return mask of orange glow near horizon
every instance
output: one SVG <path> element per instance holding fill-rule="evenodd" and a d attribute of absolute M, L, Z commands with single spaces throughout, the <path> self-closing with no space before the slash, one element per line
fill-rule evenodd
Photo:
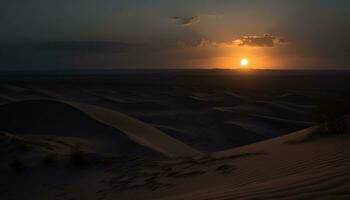
<path fill-rule="evenodd" d="M 206 58 L 205 60 L 201 60 L 199 65 L 206 66 L 214 66 L 218 68 L 231 69 L 282 69 L 286 66 L 288 66 L 290 62 L 292 62 L 290 57 L 287 58 L 282 55 L 280 55 L 278 51 L 274 48 L 248 48 L 250 47 L 241 48 L 231 47 L 229 48 L 213 49 L 213 54 L 217 57 L 213 58 Z"/>

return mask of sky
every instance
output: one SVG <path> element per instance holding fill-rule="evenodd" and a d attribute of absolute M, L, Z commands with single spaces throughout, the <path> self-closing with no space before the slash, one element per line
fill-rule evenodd
<path fill-rule="evenodd" d="M 38 69 L 98 69 L 199 68 L 238 68 L 241 58 L 248 58 L 250 67 L 260 69 L 350 69 L 350 0 L 305 0 L 301 1 L 289 0 L 143 0 L 72 0 L 68 1 L 46 0 L 0 0 L 0 70 L 23 69 L 27 70 Z"/>

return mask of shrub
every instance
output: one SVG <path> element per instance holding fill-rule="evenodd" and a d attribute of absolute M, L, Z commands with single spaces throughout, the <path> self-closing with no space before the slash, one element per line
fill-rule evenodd
<path fill-rule="evenodd" d="M 220 165 L 220 166 L 216 168 L 216 171 L 220 172 L 224 174 L 230 173 L 233 169 L 233 167 L 231 165 L 227 164 L 222 164 L 224 165 Z"/>
<path fill-rule="evenodd" d="M 84 152 L 82 151 L 81 150 L 79 146 L 75 146 L 75 147 L 71 149 L 70 160 L 71 164 L 75 166 L 80 166 L 86 163 L 86 158 Z"/>
<path fill-rule="evenodd" d="M 57 155 L 53 154 L 48 154 L 44 156 L 42 160 L 43 164 L 47 166 L 52 166 L 56 164 L 57 162 Z"/>
<path fill-rule="evenodd" d="M 17 157 L 15 157 L 13 161 L 10 163 L 10 167 L 16 171 L 19 172 L 25 171 L 27 169 L 27 165 L 26 165 L 25 161 Z"/>
<path fill-rule="evenodd" d="M 26 152 L 30 150 L 31 149 L 31 145 L 24 141 L 18 141 L 17 148 L 19 151 L 23 151 Z"/>

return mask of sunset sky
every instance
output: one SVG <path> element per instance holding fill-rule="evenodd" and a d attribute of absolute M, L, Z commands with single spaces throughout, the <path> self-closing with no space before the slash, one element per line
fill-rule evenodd
<path fill-rule="evenodd" d="M 323 69 L 350 68 L 350 0 L 306 0 L 302 1 L 288 0 L 148 0 L 72 0 L 68 1 L 38 0 L 0 0 L 0 69 L 61 69 L 168 68 L 239 68 L 241 58 L 248 58 L 250 67 L 257 68 L 288 69 L 292 68 L 303 69 Z"/>

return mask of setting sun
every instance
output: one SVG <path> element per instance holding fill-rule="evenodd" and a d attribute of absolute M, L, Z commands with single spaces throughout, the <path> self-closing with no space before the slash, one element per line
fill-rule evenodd
<path fill-rule="evenodd" d="M 248 65 L 249 63 L 248 59 L 246 58 L 242 58 L 240 62 L 241 66 L 244 67 Z"/>

